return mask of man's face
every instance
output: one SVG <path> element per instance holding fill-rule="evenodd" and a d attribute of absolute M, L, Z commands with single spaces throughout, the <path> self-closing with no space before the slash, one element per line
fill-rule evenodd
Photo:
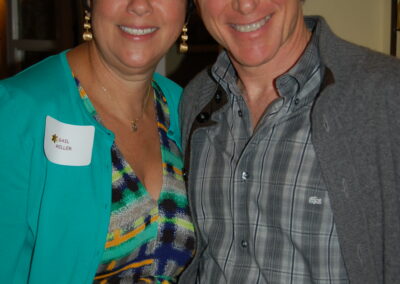
<path fill-rule="evenodd" d="M 232 59 L 242 66 L 252 67 L 261 65 L 269 62 L 275 58 L 285 57 L 285 54 L 290 54 L 291 50 L 296 48 L 299 42 L 304 42 L 304 32 L 305 28 L 302 11 L 302 5 L 300 0 L 196 0 L 197 7 L 200 13 L 206 27 L 211 34 L 229 53 Z"/>

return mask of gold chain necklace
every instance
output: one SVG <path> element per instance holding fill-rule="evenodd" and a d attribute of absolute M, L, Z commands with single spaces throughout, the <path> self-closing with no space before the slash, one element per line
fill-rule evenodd
<path fill-rule="evenodd" d="M 146 106 L 153 89 L 152 86 L 151 82 L 148 87 L 148 88 L 144 102 L 142 108 L 140 116 L 136 118 L 130 120 L 130 127 L 132 132 L 137 132 L 138 130 L 138 122 L 143 118 Z M 109 93 L 107 89 L 102 84 L 101 87 L 104 93 L 106 93 L 110 100 L 111 99 L 112 101 L 112 96 Z M 122 109 L 118 101 L 119 100 L 114 99 L 113 101 L 115 101 L 120 109 Z"/>

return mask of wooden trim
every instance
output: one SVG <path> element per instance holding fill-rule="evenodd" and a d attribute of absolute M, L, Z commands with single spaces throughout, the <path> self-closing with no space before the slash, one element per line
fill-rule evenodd
<path fill-rule="evenodd" d="M 56 53 L 69 48 L 73 47 L 79 43 L 77 35 L 80 25 L 77 21 L 81 21 L 80 16 L 82 13 L 80 4 L 81 0 L 66 1 L 54 0 L 54 10 L 45 12 L 53 13 L 55 30 L 56 31 L 55 38 L 47 39 L 31 39 L 21 38 L 19 26 L 21 22 L 19 11 L 19 1 L 13 0 L 0 0 L 7 2 L 7 32 L 6 41 L 7 47 L 6 64 L 7 75 L 12 75 L 28 65 L 24 63 L 32 64 L 26 56 L 27 52 L 34 53 L 33 59 L 36 61 L 41 59 L 41 53 L 45 56 Z M 37 58 L 34 57 L 37 52 Z"/>
<path fill-rule="evenodd" d="M 397 23 L 398 15 L 397 16 L 398 10 L 398 0 L 392 0 L 391 11 L 391 31 L 390 50 L 390 54 L 394 56 L 398 55 L 397 54 L 397 31 L 398 31 L 397 27 Z"/>
<path fill-rule="evenodd" d="M 0 78 L 3 78 L 7 76 L 6 51 L 7 53 L 6 43 L 7 37 L 6 32 L 7 14 L 6 12 L 7 4 L 5 0 L 0 0 Z"/>
<path fill-rule="evenodd" d="M 10 47 L 16 49 L 18 49 L 24 51 L 43 51 L 55 50 L 59 48 L 59 43 L 55 40 L 40 40 L 24 39 L 21 39 L 17 40 L 12 40 L 10 43 Z"/>
<path fill-rule="evenodd" d="M 12 73 L 12 67 L 11 67 L 13 63 L 13 53 L 11 48 L 12 30 L 12 9 L 11 4 L 12 6 L 14 1 L 15 2 L 17 1 L 7 0 L 6 4 L 7 14 L 6 24 L 7 28 L 6 35 L 6 61 L 7 73 L 10 74 Z"/>

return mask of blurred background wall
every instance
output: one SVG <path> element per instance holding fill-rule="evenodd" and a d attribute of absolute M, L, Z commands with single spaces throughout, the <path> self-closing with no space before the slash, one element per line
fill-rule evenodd
<path fill-rule="evenodd" d="M 370 48 L 380 52 L 389 53 L 390 47 L 391 6 L 391 0 L 306 0 L 304 7 L 304 11 L 306 15 L 323 15 L 336 34 L 350 41 Z"/>
<path fill-rule="evenodd" d="M 0 78 L 13 74 L 48 55 L 56 53 L 61 50 L 75 46 L 81 42 L 83 15 L 81 0 L 0 0 Z M 392 2 L 400 0 L 306 0 L 304 11 L 306 15 L 322 15 L 327 21 L 336 34 L 352 42 L 389 54 L 391 38 L 391 8 Z M 159 65 L 157 71 L 171 78 L 184 86 L 196 74 L 214 61 L 220 48 L 208 34 L 197 15 L 194 13 L 189 24 L 189 51 L 186 55 L 179 54 L 177 50 L 178 44 L 174 45 Z M 43 31 L 47 31 L 50 26 L 52 29 L 49 37 L 39 36 Z M 7 38 L 9 34 L 13 34 L 13 39 Z M 47 5 L 43 5 L 46 1 Z"/>

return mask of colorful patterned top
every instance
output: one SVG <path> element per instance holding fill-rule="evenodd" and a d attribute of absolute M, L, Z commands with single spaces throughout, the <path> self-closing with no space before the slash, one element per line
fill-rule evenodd
<path fill-rule="evenodd" d="M 95 278 L 94 283 L 104 284 L 109 283 L 176 283 L 179 275 L 188 264 L 194 255 L 195 245 L 194 227 L 191 220 L 186 192 L 182 174 L 183 165 L 180 151 L 173 140 L 168 138 L 167 133 L 169 122 L 169 111 L 166 99 L 158 85 L 153 80 L 154 95 L 161 149 L 163 168 L 163 183 L 159 199 L 154 201 L 114 143 L 111 151 L 113 167 L 112 176 L 112 201 L 111 218 L 103 257 Z M 100 121 L 93 106 L 84 90 L 76 79 L 81 96 L 88 111 Z"/>

